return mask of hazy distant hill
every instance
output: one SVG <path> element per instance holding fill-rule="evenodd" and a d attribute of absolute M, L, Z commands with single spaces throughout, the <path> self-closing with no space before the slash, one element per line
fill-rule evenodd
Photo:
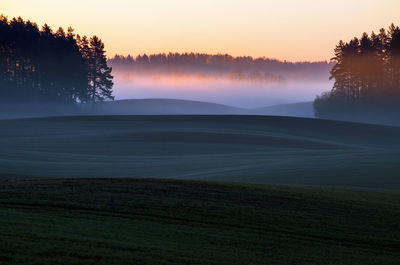
<path fill-rule="evenodd" d="M 118 100 L 110 102 L 99 103 L 94 106 L 96 107 L 90 110 L 90 114 L 106 114 L 129 115 L 157 115 L 180 114 L 186 115 L 195 114 L 242 114 L 284 116 L 303 117 L 312 118 L 314 117 L 313 106 L 313 102 L 305 102 L 286 104 L 282 104 L 276 105 L 253 109 L 239 108 L 227 105 L 198 101 L 174 99 L 134 99 L 130 100 Z"/>
<path fill-rule="evenodd" d="M 213 103 L 189 100 L 169 99 L 133 99 L 131 100 L 119 100 L 111 102 L 98 103 L 95 108 L 96 112 L 101 114 L 138 115 L 171 114 L 239 114 L 245 112 L 245 109 L 236 108 L 231 106 Z"/>
<path fill-rule="evenodd" d="M 282 104 L 270 106 L 259 108 L 257 108 L 251 111 L 252 114 L 265 115 L 283 116 L 306 117 L 311 118 L 315 117 L 314 115 L 313 102 L 309 101 L 311 102 L 303 102 L 287 104 Z"/>
<path fill-rule="evenodd" d="M 306 102 L 276 105 L 253 109 L 238 108 L 232 106 L 214 103 L 190 100 L 172 99 L 163 99 L 140 99 L 120 100 L 91 104 L 66 105 L 46 104 L 22 104 L 4 105 L 0 106 L 0 118 L 21 118 L 36 117 L 59 116 L 82 115 L 177 115 L 191 115 L 195 114 L 202 115 L 230 115 L 240 114 L 261 115 L 286 116 L 303 117 L 314 117 L 312 102 Z"/>
<path fill-rule="evenodd" d="M 183 115 L 194 114 L 241 114 L 247 112 L 248 110 L 221 104 L 189 100 L 171 99 L 133 99 L 129 100 L 118 100 L 106 102 L 91 104 L 63 105 L 49 104 L 13 104 L 0 106 L 0 119 L 9 118 L 23 118 L 36 117 L 59 116 L 82 115 L 162 115 L 179 114 Z"/>
<path fill-rule="evenodd" d="M 16 118 L 35 117 L 58 116 L 81 115 L 147 115 L 190 114 L 241 114 L 248 111 L 248 110 L 221 104 L 189 100 L 171 99 L 132 99 L 130 100 L 118 100 L 93 104 L 67 105 L 43 104 L 22 104 L 6 105 L 0 106 L 0 118 Z"/>

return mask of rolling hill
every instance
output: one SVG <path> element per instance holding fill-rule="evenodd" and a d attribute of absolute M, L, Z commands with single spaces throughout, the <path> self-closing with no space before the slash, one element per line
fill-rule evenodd
<path fill-rule="evenodd" d="M 236 108 L 231 106 L 213 103 L 189 100 L 171 99 L 133 99 L 131 100 L 119 100 L 101 103 L 96 104 L 94 112 L 97 114 L 110 115 L 165 115 L 182 114 L 186 115 L 195 114 L 239 114 L 244 112 L 244 109 Z"/>
<path fill-rule="evenodd" d="M 89 104 L 64 105 L 60 104 L 14 104 L 10 105 L 4 104 L 0 106 L 0 119 L 19 118 L 44 117 L 79 115 L 164 115 L 179 114 L 183 115 L 198 114 L 239 114 L 245 112 L 246 110 L 225 105 L 198 101 L 171 99 L 133 99 L 131 100 L 119 100 Z"/>
<path fill-rule="evenodd" d="M 284 116 L 307 117 L 313 117 L 312 102 L 304 102 L 300 103 L 276 105 L 262 108 L 252 109 L 239 108 L 226 105 L 199 101 L 174 99 L 133 99 L 129 100 L 119 100 L 89 104 L 66 105 L 48 104 L 22 104 L 4 105 L 0 106 L 0 119 L 11 118 L 21 118 L 78 115 L 225 115 L 238 115 L 242 114 L 249 115 L 271 115 Z"/>
<path fill-rule="evenodd" d="M 400 128 L 394 127 L 302 118 L 255 116 L 182 115 L 184 116 L 85 116 L 8 120 L 0 120 L 0 169 L 3 174 L 48 176 L 61 177 L 131 177 L 218 180 L 248 182 L 305 185 L 330 185 L 352 187 L 394 189 L 400 189 L 400 179 L 398 175 L 400 168 Z"/>

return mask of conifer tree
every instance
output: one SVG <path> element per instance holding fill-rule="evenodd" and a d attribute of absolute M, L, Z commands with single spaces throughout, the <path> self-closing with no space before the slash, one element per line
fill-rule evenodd
<path fill-rule="evenodd" d="M 90 40 L 90 45 L 88 63 L 88 89 L 90 101 L 94 102 L 99 101 L 107 100 L 109 99 L 113 100 L 112 92 L 113 83 L 112 81 L 113 77 L 111 74 L 112 68 L 107 66 L 107 59 L 105 55 L 104 44 L 97 36 L 93 36 Z"/>
<path fill-rule="evenodd" d="M 107 65 L 104 49 L 104 45 L 99 38 L 93 37 L 90 41 L 85 37 L 75 36 L 72 28 L 68 28 L 67 34 L 61 27 L 55 33 L 46 23 L 40 31 L 36 24 L 29 21 L 25 21 L 20 17 L 9 20 L 1 14 L 0 19 L 0 103 L 13 103 L 17 102 L 32 103 L 70 103 L 96 101 L 112 99 L 112 80 L 111 69 Z"/>
<path fill-rule="evenodd" d="M 364 32 L 360 39 L 354 38 L 346 43 L 341 40 L 335 49 L 335 56 L 331 59 L 336 63 L 331 70 L 330 79 L 334 79 L 335 82 L 331 91 L 322 95 L 317 97 L 314 103 L 315 112 L 317 116 L 329 115 L 329 113 L 341 113 L 342 116 L 350 116 L 354 113 L 362 113 L 366 112 L 385 113 L 389 112 L 395 116 L 400 110 L 400 28 L 392 24 L 387 32 L 385 29 L 381 29 L 378 35 L 373 32 L 370 36 Z"/>

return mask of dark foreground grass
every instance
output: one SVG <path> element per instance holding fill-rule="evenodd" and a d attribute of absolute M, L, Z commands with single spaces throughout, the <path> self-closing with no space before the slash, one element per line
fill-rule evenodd
<path fill-rule="evenodd" d="M 66 179 L 14 180 L 0 181 L 0 264 L 400 264 L 400 194 L 396 192 L 383 192 L 341 189 L 216 183 L 212 182 L 142 179 Z"/>

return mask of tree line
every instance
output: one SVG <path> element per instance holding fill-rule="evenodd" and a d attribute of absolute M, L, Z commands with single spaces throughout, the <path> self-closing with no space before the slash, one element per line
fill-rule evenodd
<path fill-rule="evenodd" d="M 148 54 L 139 55 L 135 57 L 130 55 L 126 56 L 116 55 L 108 61 L 114 69 L 119 70 L 143 72 L 150 71 L 191 73 L 195 72 L 203 74 L 232 74 L 235 78 L 238 74 L 251 76 L 259 74 L 267 78 L 273 77 L 279 80 L 282 74 L 291 77 L 311 78 L 320 77 L 326 78 L 332 65 L 326 61 L 316 62 L 288 62 L 264 57 L 256 58 L 249 56 L 240 56 L 236 57 L 228 54 L 183 53 L 171 53 Z"/>
<path fill-rule="evenodd" d="M 23 102 L 36 103 L 48 102 L 53 103 L 80 103 L 101 101 L 112 99 L 113 76 L 111 74 L 112 68 L 108 66 L 103 43 L 97 36 L 89 37 L 76 35 L 70 26 L 66 32 L 61 27 L 55 32 L 46 24 L 39 30 L 37 24 L 30 21 L 25 21 L 20 17 L 9 20 L 1 14 L 0 19 L 0 103 L 7 103 Z"/>
<path fill-rule="evenodd" d="M 363 33 L 360 39 L 356 37 L 347 42 L 340 41 L 334 50 L 334 56 L 332 59 L 335 63 L 330 72 L 330 79 L 334 79 L 334 84 L 332 90 L 324 93 L 316 98 L 314 102 L 315 114 L 320 117 L 326 117 L 338 115 L 342 116 L 346 115 L 350 117 L 365 114 L 376 114 L 381 111 L 386 113 L 389 110 L 398 112 L 400 109 L 400 28 L 392 24 L 387 30 L 381 29 L 378 34 L 373 32 L 369 36 L 367 33 Z"/>

